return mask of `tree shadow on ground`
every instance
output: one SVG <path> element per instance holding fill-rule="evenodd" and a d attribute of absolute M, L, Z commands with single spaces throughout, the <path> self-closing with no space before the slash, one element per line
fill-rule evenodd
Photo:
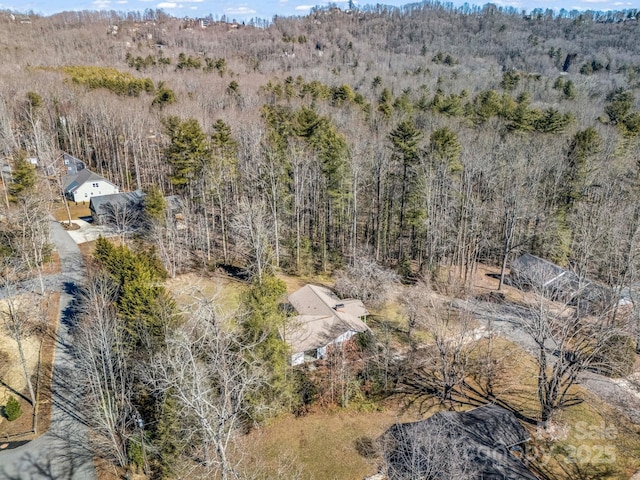
<path fill-rule="evenodd" d="M 15 456 L 10 465 L 0 466 L 0 478 L 8 480 L 89 480 L 95 478 L 95 468 L 93 463 L 94 453 L 89 449 L 86 435 L 70 420 L 59 425 L 39 439 L 29 444 L 31 448 Z M 15 452 L 7 451 L 3 455 L 10 455 Z"/>

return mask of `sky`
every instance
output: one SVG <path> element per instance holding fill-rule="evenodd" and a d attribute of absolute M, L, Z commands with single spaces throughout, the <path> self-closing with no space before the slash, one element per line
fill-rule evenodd
<path fill-rule="evenodd" d="M 39 14 L 48 15 L 63 11 L 92 10 L 139 11 L 150 9 L 162 9 L 168 14 L 178 17 L 205 17 L 210 14 L 219 19 L 224 15 L 230 20 L 244 21 L 253 18 L 272 19 L 274 15 L 285 16 L 306 15 L 314 5 L 326 6 L 328 2 L 319 3 L 315 0 L 147 0 L 0 0 L 0 9 L 22 12 L 32 11 Z M 493 4 L 529 11 L 535 8 L 559 10 L 618 10 L 640 8 L 640 0 L 493 0 Z M 379 0 L 370 2 L 398 6 L 407 3 L 413 3 L 409 0 Z M 346 9 L 348 0 L 331 2 Z M 466 0 L 452 0 L 453 5 L 462 5 Z M 485 4 L 485 0 L 476 1 L 468 0 L 469 4 Z M 368 3 L 362 0 L 353 2 L 359 6 Z"/>

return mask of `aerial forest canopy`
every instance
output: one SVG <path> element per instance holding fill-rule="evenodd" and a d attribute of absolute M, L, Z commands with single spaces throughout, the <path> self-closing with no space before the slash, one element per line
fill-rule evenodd
<path fill-rule="evenodd" d="M 388 266 L 426 272 L 447 264 L 468 272 L 479 261 L 498 264 L 515 252 L 523 249 L 614 284 L 636 267 L 629 244 L 633 242 L 637 223 L 639 109 L 638 11 L 610 13 L 532 11 L 529 15 L 494 7 L 458 8 L 423 2 L 402 8 L 316 9 L 308 16 L 245 24 L 175 19 L 158 11 L 126 15 L 113 12 L 66 12 L 49 17 L 0 15 L 6 47 L 2 52 L 1 149 L 11 157 L 24 150 L 49 165 L 62 150 L 70 153 L 127 190 L 158 188 L 166 194 L 178 194 L 188 206 L 190 228 L 175 234 L 189 253 L 177 260 L 162 259 L 172 275 L 191 265 L 248 264 L 261 273 L 273 266 L 300 273 L 338 269 L 363 252 Z"/>
<path fill-rule="evenodd" d="M 532 370 L 540 409 L 526 418 L 547 424 L 556 412 L 583 399 L 573 388 L 584 370 L 627 375 L 636 359 L 637 331 L 618 329 L 620 291 L 640 282 L 640 11 L 586 12 L 518 11 L 489 4 L 482 8 L 425 2 L 402 7 L 314 8 L 308 16 L 242 23 L 174 18 L 163 13 L 67 12 L 45 17 L 0 11 L 0 150 L 5 214 L 0 216 L 0 252 L 12 282 L 37 269 L 44 294 L 43 263 L 50 257 L 48 208 L 59 200 L 70 154 L 135 201 L 107 212 L 120 238 L 96 240 L 84 284 L 78 288 L 78 318 L 74 333 L 80 384 L 87 396 L 88 423 L 104 458 L 124 471 L 134 464 L 156 478 L 182 478 L 176 461 L 183 454 L 223 478 L 240 478 L 236 437 L 286 411 L 304 415 L 312 404 L 347 406 L 355 399 L 370 410 L 374 396 L 399 393 L 429 399 L 440 407 L 506 402 L 496 384 L 508 373 Z M 373 318 L 344 350 L 313 370 L 291 365 L 293 353 L 286 331 L 294 312 L 283 303 L 300 278 L 333 282 L 343 301 L 364 300 L 360 316 Z M 475 271 L 491 269 L 497 289 L 502 289 L 506 268 L 525 252 L 530 262 L 553 262 L 553 272 L 599 285 L 590 292 L 616 292 L 615 308 L 596 315 L 569 302 L 554 310 L 541 290 L 525 292 L 540 303 L 509 304 L 508 294 L 492 292 L 485 299 L 472 297 Z M 182 293 L 173 285 L 224 270 L 234 294 Z M 499 339 L 491 329 L 491 315 L 511 318 L 526 340 Z M 625 371 L 600 367 L 619 352 Z M 527 358 L 517 366 L 505 357 L 494 362 L 497 350 Z M 403 327 L 390 328 L 386 308 L 397 311 Z M 490 323 L 480 340 L 480 320 Z M 334 303 L 331 315 L 345 305 Z"/>

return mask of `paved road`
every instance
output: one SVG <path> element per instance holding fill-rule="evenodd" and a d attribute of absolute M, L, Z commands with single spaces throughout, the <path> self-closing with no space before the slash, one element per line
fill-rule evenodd
<path fill-rule="evenodd" d="M 83 400 L 73 389 L 73 357 L 71 351 L 70 324 L 69 309 L 77 282 L 82 280 L 84 269 L 83 259 L 76 244 L 58 222 L 51 221 L 51 240 L 55 245 L 60 257 L 62 274 L 49 277 L 48 282 L 56 282 L 55 288 L 61 292 L 60 306 L 61 317 L 55 354 L 52 394 L 53 410 L 50 430 L 39 438 L 21 447 L 0 453 L 0 480 L 92 480 L 97 479 L 91 453 L 87 448 L 88 444 L 87 428 L 77 414 L 76 407 Z"/>

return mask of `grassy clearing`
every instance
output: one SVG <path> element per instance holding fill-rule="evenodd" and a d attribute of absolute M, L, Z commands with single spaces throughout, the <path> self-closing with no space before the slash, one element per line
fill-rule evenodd
<path fill-rule="evenodd" d="M 280 273 L 276 276 L 285 283 L 288 293 L 292 293 L 301 288 L 307 284 L 318 284 L 333 288 L 335 282 L 331 276 L 319 274 L 308 276 L 296 276 L 283 273 Z"/>
<path fill-rule="evenodd" d="M 237 310 L 240 304 L 241 296 L 244 291 L 248 288 L 247 284 L 229 277 L 221 276 L 204 277 L 191 273 L 180 275 L 172 279 L 168 279 L 165 283 L 165 287 L 173 296 L 180 308 L 186 309 L 199 299 L 206 299 L 211 300 L 220 307 L 222 314 L 230 314 Z"/>
<path fill-rule="evenodd" d="M 627 479 L 640 468 L 640 427 L 629 422 L 610 406 L 584 391 L 579 391 L 581 397 L 585 399 L 582 403 L 563 410 L 556 415 L 547 432 L 534 432 L 533 451 L 537 459 L 533 464 L 553 478 L 604 479 Z"/>
<path fill-rule="evenodd" d="M 81 203 L 69 202 L 69 212 L 70 210 L 72 221 L 83 217 L 91 216 L 91 212 L 89 208 L 89 204 Z M 53 214 L 54 218 L 58 221 L 68 221 L 68 216 L 67 211 L 64 205 L 57 201 Z"/>
<path fill-rule="evenodd" d="M 317 410 L 302 417 L 283 415 L 265 426 L 255 430 L 242 439 L 241 448 L 244 463 L 255 473 L 254 478 L 359 479 L 376 472 L 379 459 L 362 457 L 357 451 L 356 440 L 363 438 L 375 439 L 394 423 L 401 421 L 415 421 L 422 417 L 416 412 L 404 413 L 400 405 L 387 402 L 384 411 L 362 412 L 347 410 Z M 555 417 L 549 430 L 543 433 L 532 424 L 525 425 L 534 439 L 528 448 L 533 467 L 553 478 L 608 479 L 627 478 L 640 468 L 640 429 L 626 421 L 610 407 L 576 385 L 572 391 L 585 400 L 581 404 L 563 409 Z M 492 340 L 491 348 L 502 367 L 494 378 L 493 392 L 500 400 L 534 421 L 539 415 L 540 407 L 537 398 L 537 368 L 533 358 L 516 344 L 499 337 Z M 195 295 L 218 298 L 223 311 L 231 311 L 236 308 L 247 285 L 227 277 L 217 276 L 204 278 L 194 275 L 185 275 L 167 282 L 167 288 L 174 293 L 179 304 L 185 306 L 192 303 Z M 380 342 L 383 335 L 388 335 L 399 350 L 407 347 L 406 320 L 399 302 L 393 301 L 369 317 L 369 323 Z M 290 293 L 310 282 L 332 285 L 331 279 L 324 277 L 302 278 L 279 274 Z M 487 353 L 489 342 L 484 338 L 475 343 L 472 356 L 477 360 Z M 487 277 L 486 282 L 495 282 L 495 278 Z M 433 408 L 424 415 L 434 414 Z M 515 297 L 518 292 L 508 292 Z"/>
<path fill-rule="evenodd" d="M 250 287 L 248 283 L 223 275 L 203 276 L 193 273 L 180 275 L 173 279 L 169 279 L 165 284 L 168 291 L 173 294 L 176 301 L 181 308 L 186 308 L 193 304 L 195 300 L 199 298 L 212 299 L 220 307 L 223 314 L 230 314 L 238 309 L 242 294 Z M 333 281 L 328 276 L 296 277 L 279 273 L 278 277 L 286 284 L 287 293 L 292 293 L 308 283 L 328 285 L 332 285 Z"/>
<path fill-rule="evenodd" d="M 356 449 L 356 440 L 364 437 L 375 439 L 395 422 L 417 420 L 416 416 L 399 416 L 396 410 L 368 413 L 342 411 L 318 411 L 302 417 L 287 415 L 281 417 L 268 426 L 255 430 L 245 438 L 243 444 L 249 446 L 249 461 L 263 470 L 265 478 L 279 478 L 279 470 L 284 462 L 290 462 L 300 468 L 301 478 L 310 480 L 321 479 L 359 480 L 377 471 L 377 460 L 361 456 Z"/>

